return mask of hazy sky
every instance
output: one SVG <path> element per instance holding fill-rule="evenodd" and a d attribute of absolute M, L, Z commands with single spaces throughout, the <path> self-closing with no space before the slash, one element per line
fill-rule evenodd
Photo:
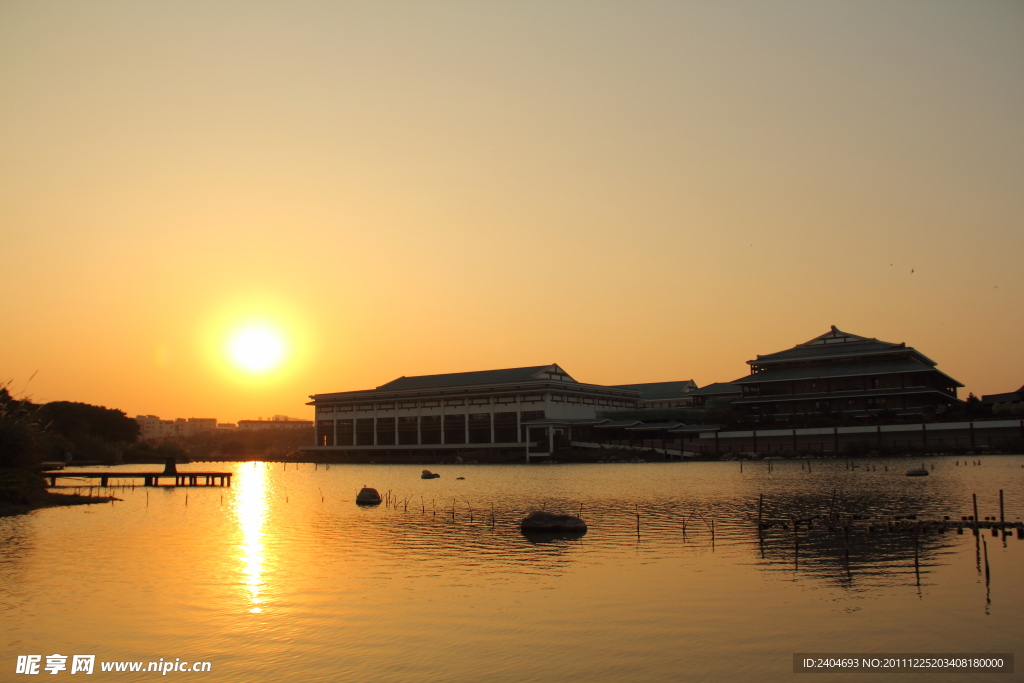
<path fill-rule="evenodd" d="M 0 296 L 0 377 L 39 401 L 74 400 L 172 417 L 206 416 L 232 421 L 280 413 L 309 417 L 308 393 L 371 388 L 402 375 L 559 363 L 579 381 L 616 384 L 693 378 L 702 385 L 747 374 L 746 360 L 805 341 L 836 325 L 846 331 L 915 346 L 977 394 L 1014 390 L 1024 382 L 1024 281 L 1024 2 L 1006 1 L 608 2 L 60 2 L 0 1 L 0 241 L 5 285 Z M 223 354 L 230 333 L 253 320 L 281 331 L 287 359 L 279 371 L 253 376 L 236 369 Z"/>

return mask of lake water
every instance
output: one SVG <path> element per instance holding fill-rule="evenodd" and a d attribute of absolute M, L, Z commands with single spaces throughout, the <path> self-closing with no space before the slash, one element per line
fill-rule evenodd
<path fill-rule="evenodd" d="M 118 503 L 41 510 L 0 520 L 0 611 L 4 680 L 15 680 L 16 655 L 96 654 L 97 661 L 211 661 L 209 673 L 170 672 L 165 677 L 210 681 L 789 681 L 795 652 L 959 653 L 1020 651 L 1024 636 L 1024 540 L 950 531 L 920 536 L 907 533 L 865 532 L 866 519 L 915 514 L 924 519 L 971 515 L 971 493 L 978 493 L 980 516 L 998 516 L 998 491 L 1004 489 L 1006 518 L 1016 522 L 1024 513 L 1024 456 L 980 456 L 981 466 L 956 466 L 957 458 L 925 458 L 931 477 L 901 476 L 922 459 L 860 461 L 854 470 L 841 460 L 815 460 L 809 473 L 798 460 L 743 464 L 732 462 L 522 466 L 436 465 L 443 478 L 422 481 L 418 466 L 232 463 L 184 465 L 178 469 L 235 471 L 232 488 L 117 488 Z M 583 538 L 535 542 L 522 537 L 517 522 L 536 508 L 582 515 L 591 529 Z M 775 527 L 759 542 L 756 521 L 760 494 L 768 520 L 828 514 L 857 515 L 849 540 L 819 521 L 813 530 Z M 359 509 L 353 499 L 363 484 L 391 494 L 397 504 Z M 102 673 L 96 665 L 95 679 L 152 680 L 154 673 Z M 992 680 L 992 674 L 943 674 L 928 680 Z M 827 680 L 861 680 L 854 674 L 828 674 Z M 907 674 L 881 675 L 870 680 L 906 680 Z"/>

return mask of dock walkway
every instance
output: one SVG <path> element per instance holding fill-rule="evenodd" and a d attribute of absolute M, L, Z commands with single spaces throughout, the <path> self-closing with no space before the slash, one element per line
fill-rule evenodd
<path fill-rule="evenodd" d="M 100 479 L 100 486 L 107 487 L 111 479 L 143 479 L 143 486 L 214 486 L 231 487 L 231 472 L 125 472 L 121 471 L 111 472 L 79 471 L 60 470 L 43 472 L 43 476 L 49 480 L 51 486 L 56 486 L 57 479 L 64 478 L 77 478 Z M 168 482 L 173 479 L 173 483 Z"/>

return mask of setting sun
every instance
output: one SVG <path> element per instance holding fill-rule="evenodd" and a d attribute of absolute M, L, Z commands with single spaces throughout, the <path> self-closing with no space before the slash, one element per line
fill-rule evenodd
<path fill-rule="evenodd" d="M 237 331 L 231 338 L 228 346 L 230 358 L 235 365 L 241 369 L 251 373 L 264 373 L 275 369 L 281 364 L 285 356 L 285 344 L 281 335 L 276 331 L 266 326 L 250 326 Z"/>

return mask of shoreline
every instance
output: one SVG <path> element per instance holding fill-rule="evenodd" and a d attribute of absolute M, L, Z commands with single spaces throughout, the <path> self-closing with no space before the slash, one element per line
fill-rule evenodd
<path fill-rule="evenodd" d="M 30 512 L 39 509 L 80 505 L 109 503 L 122 500 L 113 496 L 85 496 L 77 494 L 70 494 L 54 493 L 48 491 L 38 499 L 30 503 L 14 503 L 4 502 L 0 503 L 0 517 L 14 516 Z"/>

